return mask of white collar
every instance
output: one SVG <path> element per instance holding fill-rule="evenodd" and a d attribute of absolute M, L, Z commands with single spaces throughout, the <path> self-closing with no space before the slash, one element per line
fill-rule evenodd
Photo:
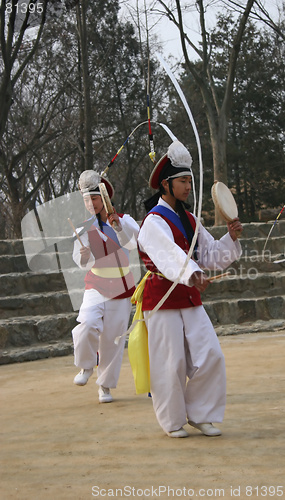
<path fill-rule="evenodd" d="M 160 197 L 158 202 L 157 204 L 165 207 L 169 209 L 175 213 L 176 213 L 174 209 L 166 202 Z"/>

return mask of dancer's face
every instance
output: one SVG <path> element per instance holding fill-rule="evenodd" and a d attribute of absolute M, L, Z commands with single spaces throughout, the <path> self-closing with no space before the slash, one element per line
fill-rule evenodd
<path fill-rule="evenodd" d="M 98 215 L 96 214 L 101 213 L 104 208 L 104 207 L 101 196 L 98 194 L 99 195 L 91 194 L 93 195 L 88 195 L 84 196 L 84 202 L 85 206 L 89 213 L 93 215 Z"/>
<path fill-rule="evenodd" d="M 182 201 L 186 201 L 191 191 L 191 186 L 192 188 L 191 181 L 191 176 L 185 176 L 181 177 L 173 178 L 172 183 L 172 187 L 174 196 L 177 200 Z"/>
<path fill-rule="evenodd" d="M 171 206 L 175 205 L 176 200 L 182 201 L 182 202 L 186 201 L 191 191 L 191 176 L 175 177 L 172 181 L 172 190 L 173 194 L 170 193 L 169 181 L 165 180 L 162 181 L 162 186 L 164 187 L 166 194 L 162 196 Z"/>

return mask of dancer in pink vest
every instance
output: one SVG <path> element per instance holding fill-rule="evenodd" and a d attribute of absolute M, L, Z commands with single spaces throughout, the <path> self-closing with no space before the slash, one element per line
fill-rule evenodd
<path fill-rule="evenodd" d="M 115 194 L 111 183 L 93 170 L 86 170 L 80 175 L 79 184 L 86 208 L 93 216 L 89 229 L 82 234 L 79 232 L 82 245 L 77 238 L 74 243 L 73 259 L 80 268 L 88 270 L 85 279 L 85 290 L 83 300 L 77 320 L 79 324 L 72 331 L 74 346 L 74 364 L 82 369 L 74 378 L 74 384 L 81 386 L 85 385 L 92 374 L 97 362 L 97 352 L 99 356 L 99 363 L 97 369 L 97 384 L 99 388 L 99 403 L 107 403 L 113 400 L 110 389 L 117 386 L 124 350 L 124 337 L 117 346 L 114 342 L 116 337 L 123 334 L 127 330 L 131 309 L 130 298 L 135 288 L 133 276 L 129 269 L 129 262 L 128 251 L 136 248 L 139 225 L 128 215 L 114 213 L 107 217 L 98 185 L 104 181 L 110 198 Z M 115 230 L 111 225 L 114 221 L 118 224 Z"/>
<path fill-rule="evenodd" d="M 243 230 L 238 218 L 228 225 L 228 233 L 216 241 L 204 227 L 200 224 L 196 248 L 178 284 L 158 311 L 148 319 L 151 311 L 178 277 L 183 266 L 193 237 L 196 225 L 196 218 L 183 208 L 191 189 L 191 155 L 179 141 L 173 141 L 167 152 L 156 165 L 150 177 L 150 187 L 160 191 L 157 195 L 158 204 L 150 210 L 143 222 L 138 236 L 139 252 L 148 270 L 152 272 L 145 284 L 142 307 L 148 331 L 151 390 L 154 410 L 159 424 L 169 437 L 188 437 L 188 432 L 182 427 L 187 423 L 198 429 L 207 436 L 216 436 L 222 433 L 212 422 L 222 422 L 224 414 L 226 397 L 226 379 L 224 358 L 217 336 L 210 320 L 202 304 L 200 294 L 210 284 L 203 269 L 219 270 L 224 269 L 241 256 L 241 247 L 234 231 Z"/>

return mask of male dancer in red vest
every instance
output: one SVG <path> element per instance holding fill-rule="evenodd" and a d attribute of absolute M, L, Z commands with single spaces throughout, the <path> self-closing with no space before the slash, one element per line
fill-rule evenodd
<path fill-rule="evenodd" d="M 74 384 L 81 386 L 85 385 L 92 374 L 97 362 L 97 351 L 99 355 L 99 363 L 97 369 L 97 383 L 99 387 L 99 403 L 112 402 L 112 396 L 109 389 L 117 386 L 122 360 L 124 348 L 124 339 L 122 338 L 117 346 L 114 342 L 116 337 L 123 334 L 127 330 L 131 307 L 130 298 L 134 290 L 134 282 L 132 274 L 129 269 L 128 251 L 136 247 L 139 227 L 135 221 L 128 215 L 114 213 L 108 217 L 104 207 L 99 188 L 99 182 L 105 183 L 110 199 L 114 196 L 114 190 L 110 182 L 92 170 L 85 170 L 79 178 L 79 185 L 86 209 L 95 217 L 92 226 L 80 236 L 82 244 L 76 238 L 74 244 L 73 259 L 79 267 L 88 271 L 85 278 L 85 290 L 83 300 L 77 320 L 79 324 L 72 331 L 74 346 L 74 364 L 82 369 L 74 378 Z M 117 225 L 115 230 L 112 226 L 114 220 Z"/>
<path fill-rule="evenodd" d="M 211 322 L 202 304 L 200 294 L 210 284 L 203 269 L 224 269 L 241 256 L 241 247 L 234 231 L 243 229 L 238 219 L 228 224 L 228 233 L 219 240 L 215 240 L 203 226 L 199 226 L 197 246 L 178 284 L 159 310 L 148 319 L 149 314 L 178 276 L 184 264 L 196 226 L 196 218 L 185 210 L 183 204 L 191 191 L 191 155 L 179 141 L 173 141 L 167 152 L 156 165 L 151 175 L 149 183 L 152 188 L 159 189 L 157 205 L 150 211 L 144 220 L 138 236 L 139 252 L 148 270 L 153 271 L 145 284 L 142 307 L 148 331 L 151 390 L 154 410 L 159 424 L 169 437 L 187 437 L 188 433 L 183 427 L 187 422 L 207 436 L 216 436 L 221 434 L 220 430 L 213 426 L 212 422 L 222 422 L 224 413 L 226 396 L 226 384 L 225 363 L 218 339 Z"/>

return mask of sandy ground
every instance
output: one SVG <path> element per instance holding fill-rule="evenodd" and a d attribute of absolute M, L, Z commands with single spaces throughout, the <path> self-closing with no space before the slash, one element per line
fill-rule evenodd
<path fill-rule="evenodd" d="M 269 334 L 253 334 L 219 338 L 226 358 L 228 380 L 226 417 L 221 427 L 223 436 L 208 438 L 189 426 L 190 437 L 185 439 L 172 439 L 166 436 L 158 425 L 152 407 L 152 400 L 146 395 L 136 395 L 127 353 L 125 354 L 118 388 L 113 391 L 114 403 L 99 405 L 94 374 L 85 387 L 78 387 L 73 384 L 73 377 L 77 373 L 72 356 L 0 366 L 1 390 L 1 477 L 0 500 L 16 499 L 27 500 L 84 500 L 94 498 L 184 498 L 188 499 L 211 498 L 285 498 L 285 330 Z"/>

